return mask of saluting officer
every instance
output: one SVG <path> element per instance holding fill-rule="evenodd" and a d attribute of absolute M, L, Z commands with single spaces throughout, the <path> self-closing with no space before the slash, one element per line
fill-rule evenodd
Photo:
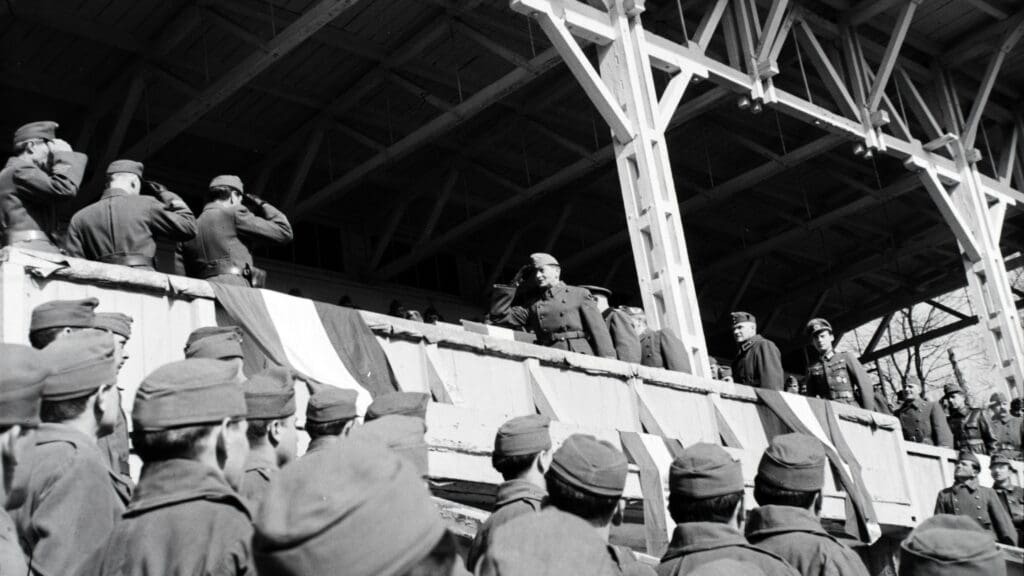
<path fill-rule="evenodd" d="M 511 285 L 497 285 L 493 288 L 490 316 L 493 321 L 519 327 L 526 327 L 536 335 L 538 344 L 569 351 L 616 359 L 616 352 L 606 325 L 598 310 L 593 295 L 586 289 L 567 285 L 560 280 L 561 269 L 557 260 L 549 254 L 536 253 L 531 255 L 531 264 L 520 269 Z M 533 273 L 541 293 L 525 306 L 512 306 L 517 290 L 528 272 Z"/>
<path fill-rule="evenodd" d="M 780 351 L 773 342 L 757 334 L 756 318 L 752 314 L 745 312 L 732 312 L 731 316 L 733 328 L 732 332 L 738 347 L 737 355 L 732 363 L 732 374 L 735 382 L 755 387 L 780 391 L 784 390 L 784 372 L 782 368 Z"/>
<path fill-rule="evenodd" d="M 50 120 L 26 124 L 15 131 L 13 139 L 14 154 L 0 173 L 0 232 L 3 236 L 3 245 L 59 253 L 58 242 L 54 239 L 57 223 L 55 202 L 69 200 L 77 194 L 87 163 L 87 155 L 72 150 L 69 144 L 55 135 L 58 124 Z"/>
<path fill-rule="evenodd" d="M 612 294 L 610 290 L 604 287 L 589 285 L 584 285 L 579 287 L 588 290 L 596 300 L 597 307 L 605 321 L 615 349 L 617 358 L 621 361 L 633 363 L 641 363 L 641 348 L 638 335 L 634 330 L 628 315 L 619 309 L 611 307 L 609 301 Z"/>
<path fill-rule="evenodd" d="M 820 361 L 809 366 L 806 381 L 806 388 L 808 395 L 853 405 L 858 405 L 858 395 L 860 406 L 867 410 L 874 410 L 873 385 L 867 373 L 855 355 L 847 351 L 837 352 L 833 349 L 834 337 L 830 323 L 822 318 L 814 318 L 807 324 L 807 333 L 820 357 Z"/>
<path fill-rule="evenodd" d="M 208 201 L 198 219 L 198 233 L 194 239 L 182 245 L 185 268 L 191 276 L 227 284 L 259 287 L 264 285 L 265 272 L 253 267 L 253 258 L 246 243 L 261 241 L 283 244 L 290 242 L 293 236 L 292 228 L 285 214 L 258 197 L 244 193 L 244 187 L 240 177 L 232 175 L 221 175 L 214 178 L 209 185 Z M 246 207 L 246 203 L 253 205 L 253 211 Z"/>
<path fill-rule="evenodd" d="M 1022 460 L 1021 433 L 1021 418 L 1013 416 L 1009 410 L 1009 402 L 1004 394 L 997 392 L 991 395 L 989 404 L 991 411 L 990 426 L 993 444 L 990 448 L 990 455 L 1000 451 L 1013 460 Z"/>
<path fill-rule="evenodd" d="M 976 455 L 970 452 L 960 452 L 954 471 L 954 484 L 950 487 L 942 489 L 937 495 L 934 514 L 954 514 L 970 517 L 975 520 L 984 528 L 993 532 L 1000 543 L 1016 546 L 1016 534 L 1011 518 L 994 490 L 979 484 L 978 475 L 981 470 L 981 465 Z"/>
<path fill-rule="evenodd" d="M 903 402 L 895 411 L 900 420 L 905 440 L 949 448 L 953 448 L 953 436 L 950 430 L 944 413 L 938 404 L 927 400 L 921 396 L 921 388 L 919 379 L 915 375 L 911 374 L 906 377 L 903 392 Z"/>
<path fill-rule="evenodd" d="M 173 241 L 186 241 L 196 235 L 196 221 L 194 215 L 182 199 L 159 183 L 143 181 L 144 164 L 131 160 L 116 160 L 107 167 L 107 188 L 97 202 L 82 209 L 73 216 L 68 229 L 67 250 L 70 255 L 96 261 L 154 271 L 157 246 L 154 236 Z M 141 194 L 144 184 L 152 189 L 157 197 Z"/>
<path fill-rule="evenodd" d="M 954 447 L 958 450 L 971 452 L 977 454 L 987 454 L 990 446 L 994 443 L 988 419 L 984 414 L 984 410 L 971 408 L 967 403 L 963 390 L 955 383 L 949 383 L 944 388 L 944 400 L 948 406 L 948 423 L 954 438 Z"/>

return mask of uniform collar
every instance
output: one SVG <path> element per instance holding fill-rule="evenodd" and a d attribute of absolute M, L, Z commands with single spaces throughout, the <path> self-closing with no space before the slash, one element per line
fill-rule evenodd
<path fill-rule="evenodd" d="M 251 450 L 245 464 L 245 470 L 246 472 L 254 470 L 264 469 L 275 470 L 279 468 L 277 462 L 266 457 L 260 451 Z"/>
<path fill-rule="evenodd" d="M 514 479 L 503 483 L 498 486 L 495 504 L 499 507 L 503 506 L 515 501 L 524 500 L 528 500 L 533 501 L 539 504 L 547 497 L 546 491 L 530 482 L 519 479 Z"/>
<path fill-rule="evenodd" d="M 924 403 L 926 401 L 919 397 L 912 397 L 904 401 L 896 411 L 903 411 L 912 407 L 915 407 Z"/>
<path fill-rule="evenodd" d="M 820 355 L 822 359 L 822 360 L 827 361 L 831 360 L 837 354 L 836 350 L 833 348 L 826 353 Z"/>
<path fill-rule="evenodd" d="M 337 443 L 340 439 L 340 437 L 335 435 L 322 435 L 324 436 L 319 436 L 311 440 L 307 448 L 306 453 L 314 452 L 320 450 L 322 450 Z"/>
<path fill-rule="evenodd" d="M 819 519 L 807 509 L 787 506 L 767 505 L 752 510 L 749 516 L 746 527 L 746 536 L 751 537 L 765 537 L 775 534 L 791 532 L 804 532 L 829 536 L 822 526 Z"/>
<path fill-rule="evenodd" d="M 101 198 L 109 198 L 116 197 L 127 196 L 130 194 L 128 192 L 122 189 L 118 188 L 108 188 L 102 194 Z"/>
<path fill-rule="evenodd" d="M 546 297 L 552 297 L 557 294 L 565 290 L 567 286 L 565 283 L 559 280 L 558 282 L 551 287 L 545 290 L 544 293 Z"/>
<path fill-rule="evenodd" d="M 753 346 L 761 340 L 763 339 L 759 334 L 755 334 L 750 338 L 740 344 L 740 351 L 745 352 L 749 350 Z"/>
<path fill-rule="evenodd" d="M 692 553 L 732 546 L 749 546 L 748 542 L 739 531 L 726 524 L 707 522 L 695 522 L 691 523 L 679 524 L 675 527 L 671 541 L 662 561 Z"/>
<path fill-rule="evenodd" d="M 979 487 L 979 482 L 977 476 L 964 482 L 956 481 L 953 488 L 958 488 L 962 487 L 968 489 L 972 493 L 976 491 Z"/>
<path fill-rule="evenodd" d="M 993 415 L 992 420 L 1001 422 L 1001 423 L 1005 424 L 1011 419 L 1011 415 L 1010 416 L 1009 412 L 999 415 Z"/>
<path fill-rule="evenodd" d="M 251 518 L 251 513 L 238 495 L 216 471 L 198 462 L 184 459 L 172 459 L 144 465 L 141 477 L 132 501 L 125 513 L 125 517 L 137 516 L 155 509 L 196 500 L 205 500 L 225 503 L 234 506 Z"/>
<path fill-rule="evenodd" d="M 40 424 L 36 433 L 35 441 L 37 446 L 43 444 L 58 442 L 66 442 L 72 444 L 78 448 L 91 447 L 98 452 L 98 447 L 96 439 L 67 424 L 45 422 Z"/>

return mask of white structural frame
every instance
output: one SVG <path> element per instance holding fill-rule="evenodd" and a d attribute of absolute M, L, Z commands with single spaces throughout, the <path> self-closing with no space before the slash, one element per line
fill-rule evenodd
<path fill-rule="evenodd" d="M 1019 395 L 1024 377 L 1024 338 L 999 243 L 1006 207 L 1024 202 L 1024 194 L 1011 186 L 1012 159 L 1019 151 L 1014 136 L 1007 176 L 994 179 L 977 171 L 979 153 L 972 147 L 982 113 L 1003 60 L 1024 29 L 1024 19 L 1017 17 L 995 51 L 967 120 L 960 109 L 946 111 L 957 130 L 925 143 L 912 137 L 904 119 L 897 116 L 884 91 L 893 72 L 906 85 L 897 57 L 919 0 L 910 0 L 900 9 L 894 32 L 876 73 L 864 57 L 852 22 L 842 23 L 841 33 L 853 95 L 825 55 L 817 58 L 828 89 L 840 103 L 841 115 L 775 86 L 771 78 L 778 72 L 774 59 L 792 27 L 815 41 L 800 6 L 788 7 L 788 0 L 774 0 L 762 27 L 748 0 L 714 0 L 694 35 L 683 45 L 642 29 L 643 0 L 591 0 L 604 10 L 575 0 L 510 0 L 512 10 L 535 17 L 612 131 L 630 238 L 645 308 L 654 327 L 668 326 L 680 332 L 689 347 L 693 374 L 708 375 L 707 353 L 665 141 L 667 124 L 692 81 L 708 80 L 834 134 L 862 143 L 865 150 L 897 157 L 917 173 L 959 242 L 972 302 L 988 335 L 987 342 L 1012 394 Z M 723 13 L 731 7 L 739 42 L 727 40 L 732 57 L 742 51 L 734 67 L 704 54 Z M 674 75 L 659 100 L 652 81 L 651 67 Z M 595 70 L 578 42 L 597 45 L 600 74 Z M 881 130 L 892 121 L 894 135 Z M 936 152 L 949 148 L 951 158 Z"/>

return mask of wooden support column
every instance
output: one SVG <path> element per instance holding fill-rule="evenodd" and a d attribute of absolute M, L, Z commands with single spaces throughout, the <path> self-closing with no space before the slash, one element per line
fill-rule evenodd
<path fill-rule="evenodd" d="M 79 196 L 78 203 L 83 204 L 98 195 L 104 185 L 106 177 L 106 169 L 110 162 L 116 159 L 121 150 L 128 128 L 141 100 L 146 88 L 146 73 L 145 68 L 140 67 L 136 71 L 131 80 L 121 108 L 118 114 L 115 124 L 108 137 L 102 154 L 96 161 L 92 178 L 85 187 L 85 193 Z"/>
<path fill-rule="evenodd" d="M 416 243 L 420 245 L 429 240 L 446 205 L 459 178 L 459 172 L 458 168 L 452 168 L 449 172 L 443 184 L 439 195 L 435 202 L 420 234 Z"/>
<path fill-rule="evenodd" d="M 886 86 L 896 63 L 897 57 L 908 32 L 917 6 L 922 0 L 911 0 L 904 3 L 899 13 L 894 30 L 884 52 L 878 72 L 867 99 L 867 108 L 869 113 L 876 111 L 882 100 Z"/>
<path fill-rule="evenodd" d="M 886 332 L 895 312 L 889 312 L 881 318 L 879 324 L 864 350 L 863 354 L 869 354 L 875 350 L 882 337 Z"/>

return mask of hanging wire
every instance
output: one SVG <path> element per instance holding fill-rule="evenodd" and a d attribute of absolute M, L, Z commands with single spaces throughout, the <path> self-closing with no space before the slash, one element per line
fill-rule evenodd
<path fill-rule="evenodd" d="M 714 188 L 715 182 L 709 150 L 708 145 L 709 138 L 708 138 L 706 125 L 703 130 L 703 147 L 707 168 L 708 177 L 710 184 L 709 188 Z"/>
<path fill-rule="evenodd" d="M 590 117 L 592 122 L 592 126 L 594 141 L 594 149 L 595 151 L 600 148 L 600 145 L 598 131 L 596 126 L 596 122 L 595 113 L 592 106 L 587 108 L 590 110 Z"/>
<path fill-rule="evenodd" d="M 799 34 L 793 34 L 794 44 L 798 60 L 799 67 L 801 72 L 801 75 L 809 103 L 814 104 L 813 97 L 812 97 L 802 56 L 802 52 L 799 41 Z"/>
<path fill-rule="evenodd" d="M 394 142 L 393 128 L 390 107 L 390 98 L 389 96 L 385 98 L 386 113 L 389 144 L 393 144 Z"/>
<path fill-rule="evenodd" d="M 527 187 L 532 186 L 532 177 L 527 152 L 525 128 L 525 121 L 520 126 L 521 152 L 522 151 L 524 167 L 527 181 Z"/>
<path fill-rule="evenodd" d="M 274 9 L 274 4 L 272 0 L 268 0 L 267 3 L 269 7 L 269 11 L 270 21 L 272 33 L 272 37 L 276 37 L 276 23 Z"/>
<path fill-rule="evenodd" d="M 904 103 L 899 85 L 901 83 L 897 81 L 895 83 L 897 95 L 898 100 L 902 116 L 905 123 L 909 121 L 909 118 L 904 107 Z"/>
<path fill-rule="evenodd" d="M 784 155 L 788 154 L 787 146 L 786 146 L 783 129 L 782 129 L 778 111 L 777 109 L 773 109 L 775 119 L 780 141 L 783 154 Z"/>
<path fill-rule="evenodd" d="M 682 0 L 677 0 L 677 4 L 678 12 L 684 39 L 688 44 L 689 40 L 687 27 L 685 22 L 684 11 L 682 3 Z"/>
<path fill-rule="evenodd" d="M 461 82 L 460 69 L 456 68 L 455 70 L 457 83 L 457 87 L 460 104 L 463 102 L 463 90 Z"/>
<path fill-rule="evenodd" d="M 532 29 L 532 20 L 529 16 L 525 16 L 527 20 L 528 30 L 528 34 L 530 45 L 532 57 L 536 57 L 536 49 Z"/>
<path fill-rule="evenodd" d="M 994 176 L 998 178 L 999 174 L 995 162 L 994 154 L 987 133 L 984 122 L 979 120 L 979 124 L 981 128 L 982 135 L 986 146 L 987 152 L 986 156 L 987 156 Z"/>
<path fill-rule="evenodd" d="M 203 55 L 203 64 L 204 66 L 205 80 L 208 85 L 210 81 L 210 74 L 209 69 L 208 56 L 207 37 L 206 28 L 204 27 L 201 35 Z"/>
<path fill-rule="evenodd" d="M 329 181 L 334 181 L 333 155 L 332 148 L 332 130 L 327 130 L 325 135 L 326 139 L 327 147 L 327 165 L 328 171 Z"/>

